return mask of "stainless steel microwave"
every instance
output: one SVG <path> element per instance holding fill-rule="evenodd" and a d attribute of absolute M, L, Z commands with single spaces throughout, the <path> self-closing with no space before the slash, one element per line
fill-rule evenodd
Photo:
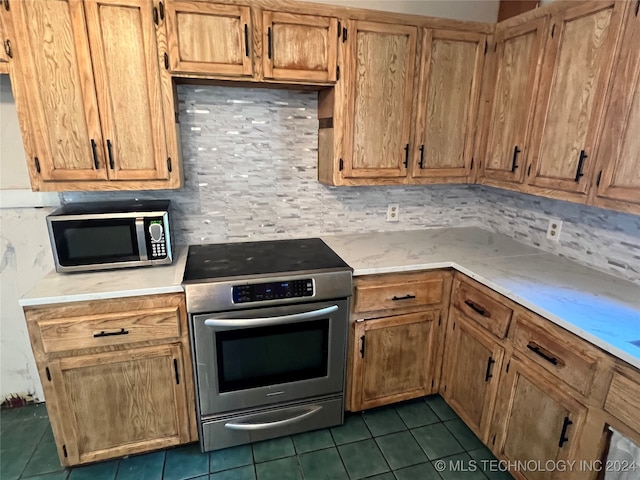
<path fill-rule="evenodd" d="M 152 200 L 147 201 L 108 202 L 73 204 L 66 205 L 47 216 L 47 225 L 54 257 L 55 267 L 58 272 L 73 272 L 168 264 L 173 262 L 169 223 L 169 200 Z"/>

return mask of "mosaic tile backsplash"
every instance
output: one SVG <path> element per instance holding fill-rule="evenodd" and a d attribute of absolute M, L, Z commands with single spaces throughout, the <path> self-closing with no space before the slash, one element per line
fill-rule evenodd
<path fill-rule="evenodd" d="M 328 187 L 317 183 L 317 93 L 286 90 L 180 85 L 178 89 L 179 113 L 186 187 L 178 191 L 134 192 L 66 192 L 61 194 L 63 202 L 92 201 L 133 198 L 170 198 L 174 207 L 173 228 L 177 243 L 187 244 L 302 237 L 341 233 L 358 233 L 372 231 L 407 230 L 448 226 L 480 226 L 640 284 L 640 217 L 473 185 L 460 185 L 389 187 Z M 561 242 L 557 243 L 546 240 L 546 226 L 550 216 L 563 220 Z M 400 203 L 400 221 L 395 223 L 385 222 L 388 203 Z"/>

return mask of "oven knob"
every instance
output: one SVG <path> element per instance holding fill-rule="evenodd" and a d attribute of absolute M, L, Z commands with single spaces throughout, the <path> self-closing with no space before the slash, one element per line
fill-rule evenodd
<path fill-rule="evenodd" d="M 157 223 L 156 223 L 149 225 L 148 229 L 151 236 L 152 241 L 154 242 L 158 242 L 161 240 L 163 232 L 163 228 L 161 224 Z"/>

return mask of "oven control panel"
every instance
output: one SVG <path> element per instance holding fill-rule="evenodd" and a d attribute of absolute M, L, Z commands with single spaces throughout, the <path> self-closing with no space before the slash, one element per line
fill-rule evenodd
<path fill-rule="evenodd" d="M 296 280 L 238 285 L 232 287 L 233 303 L 242 303 L 263 301 L 313 296 L 314 292 L 313 280 L 309 279 Z"/>

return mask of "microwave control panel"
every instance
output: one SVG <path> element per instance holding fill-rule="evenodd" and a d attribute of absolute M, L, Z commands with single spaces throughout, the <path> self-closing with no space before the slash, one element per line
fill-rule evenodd
<path fill-rule="evenodd" d="M 242 303 L 293 298 L 306 297 L 313 296 L 314 292 L 313 279 L 300 279 L 302 280 L 283 281 L 253 284 L 235 285 L 232 287 L 233 303 Z"/>
<path fill-rule="evenodd" d="M 167 257 L 167 243 L 166 239 L 163 219 L 159 217 L 157 218 L 145 218 L 145 226 L 147 246 L 147 254 L 150 260 L 163 259 Z"/>

